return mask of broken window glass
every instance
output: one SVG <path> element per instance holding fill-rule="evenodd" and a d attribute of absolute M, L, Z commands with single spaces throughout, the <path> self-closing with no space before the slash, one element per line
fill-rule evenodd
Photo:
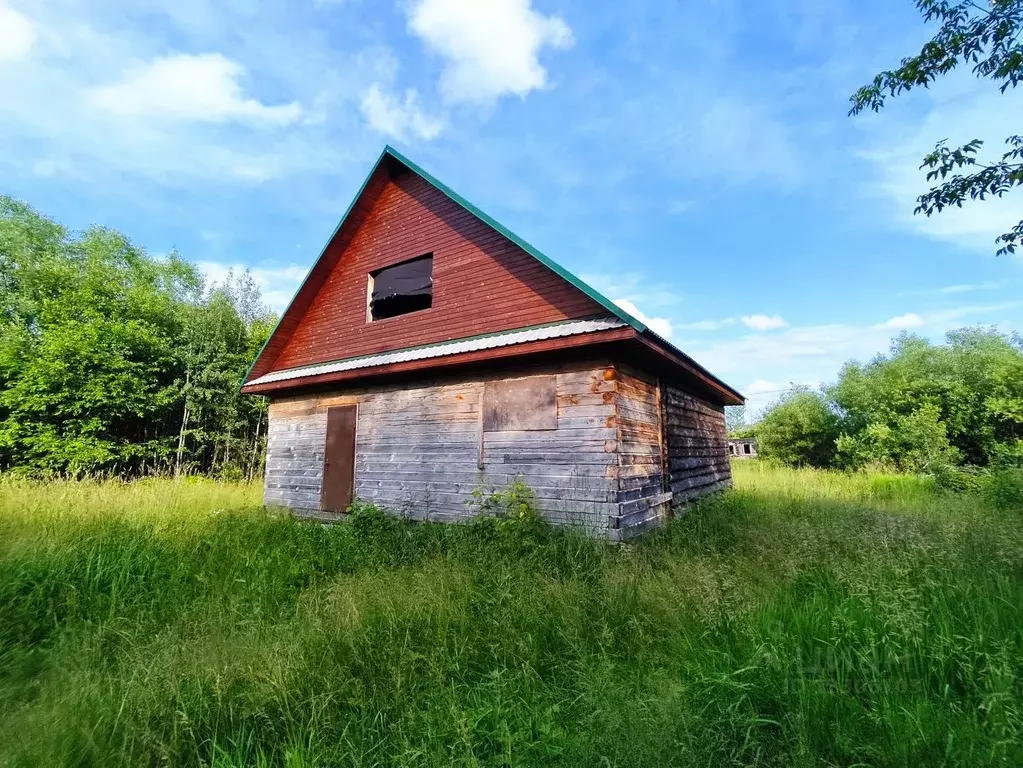
<path fill-rule="evenodd" d="M 430 308 L 432 304 L 432 254 L 430 254 L 371 273 L 370 290 L 370 315 L 372 320 L 378 320 Z"/>

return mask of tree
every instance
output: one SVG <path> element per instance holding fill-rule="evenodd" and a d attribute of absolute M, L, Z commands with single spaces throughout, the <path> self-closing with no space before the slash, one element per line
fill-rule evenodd
<path fill-rule="evenodd" d="M 869 465 L 884 466 L 907 472 L 932 473 L 954 466 L 959 462 L 961 455 L 949 442 L 946 424 L 942 422 L 939 408 L 932 403 L 927 403 L 907 414 L 894 416 L 889 422 L 881 421 L 872 422 L 859 432 L 840 435 L 836 443 L 838 464 L 850 468 L 861 468 Z"/>
<path fill-rule="evenodd" d="M 867 364 L 849 363 L 843 369 L 836 384 L 827 390 L 828 397 L 842 417 L 843 440 L 839 443 L 839 459 L 844 465 L 854 467 L 869 463 L 881 463 L 912 471 L 929 471 L 942 462 L 949 464 L 961 462 L 982 466 L 1001 463 L 1023 453 L 1023 352 L 1017 342 L 989 328 L 965 328 L 949 333 L 945 344 L 935 345 L 920 337 L 903 334 L 893 342 L 890 354 L 877 356 Z"/>
<path fill-rule="evenodd" d="M 196 268 L 175 254 L 155 259 L 118 232 L 97 227 L 77 235 L 18 201 L 0 195 L 0 468 L 40 473 L 136 475 L 153 471 L 198 472 L 251 478 L 261 470 L 266 428 L 266 399 L 241 396 L 238 385 L 251 361 L 277 321 L 263 304 L 251 276 L 229 276 L 223 284 L 205 288 Z"/>
<path fill-rule="evenodd" d="M 186 308 L 182 340 L 182 355 L 184 371 L 182 414 L 175 465 L 175 475 L 185 470 L 186 441 L 198 442 L 209 454 L 193 455 L 193 463 L 219 473 L 252 476 L 256 470 L 255 464 L 261 453 L 258 449 L 267 407 L 267 399 L 240 395 L 239 385 L 248 367 L 269 335 L 277 319 L 263 304 L 257 288 L 248 272 L 238 277 L 230 271 L 222 284 L 212 286 L 202 299 Z"/>
<path fill-rule="evenodd" d="M 828 467 L 833 464 L 836 451 L 836 442 L 839 436 L 839 418 L 823 395 L 805 388 L 798 388 L 782 396 L 779 401 L 769 408 L 755 427 L 755 432 L 758 443 L 758 453 L 765 458 L 773 458 L 794 466 Z"/>
<path fill-rule="evenodd" d="M 921 86 L 926 87 L 961 64 L 970 65 L 976 77 L 994 79 L 1002 93 L 1023 81 L 1023 0 L 990 0 L 986 3 L 969 0 L 915 0 L 926 22 L 939 22 L 939 29 L 918 54 L 904 59 L 898 68 L 879 73 L 872 83 L 861 88 L 852 96 L 851 115 L 869 108 L 876 112 L 884 106 L 886 99 Z M 1023 183 L 1023 135 L 1011 135 L 1005 141 L 1007 152 L 984 162 L 977 157 L 984 143 L 977 138 L 960 147 L 948 147 L 943 140 L 922 161 L 921 168 L 928 168 L 927 181 L 939 182 L 919 198 L 915 213 L 929 216 L 953 205 L 960 207 L 966 199 L 979 200 L 1002 196 Z M 996 239 L 1000 255 L 1014 252 L 1023 239 L 1023 220 Z"/>
<path fill-rule="evenodd" d="M 727 433 L 731 436 L 734 436 L 747 428 L 747 409 L 745 405 L 739 406 L 729 406 L 725 407 L 725 416 Z"/>
<path fill-rule="evenodd" d="M 168 448 L 163 428 L 177 394 L 174 384 L 176 337 L 180 329 L 179 306 L 199 284 L 195 269 L 176 258 L 155 260 L 114 231 L 94 227 L 76 239 L 27 207 L 9 202 L 2 208 L 9 213 L 0 227 L 0 252 L 14 275 L 0 332 L 0 377 L 5 383 L 0 395 L 0 451 L 11 463 L 56 472 L 81 472 L 145 466 L 163 460 Z"/>

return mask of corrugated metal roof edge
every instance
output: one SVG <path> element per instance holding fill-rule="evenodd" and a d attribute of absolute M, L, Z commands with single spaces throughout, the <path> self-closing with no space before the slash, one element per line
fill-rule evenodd
<path fill-rule="evenodd" d="M 619 318 L 608 317 L 577 320 L 570 320 L 460 338 L 447 341 L 421 345 L 303 366 L 272 372 L 246 383 L 246 386 L 283 381 L 335 372 L 335 370 L 323 370 L 336 366 L 380 358 L 388 358 L 416 353 L 438 352 L 435 354 L 423 354 L 407 357 L 408 361 L 437 357 L 469 351 L 514 345 L 534 341 L 609 330 L 625 327 L 626 323 Z M 449 347 L 454 348 L 473 342 L 483 342 L 487 339 L 505 343 L 484 344 L 467 350 L 443 351 Z M 351 366 L 342 370 L 355 370 L 359 368 L 390 364 L 392 360 L 382 360 L 365 366 Z M 564 332 L 545 334 L 541 332 L 552 329 L 564 329 Z M 504 338 L 521 334 L 522 339 L 510 341 Z"/>

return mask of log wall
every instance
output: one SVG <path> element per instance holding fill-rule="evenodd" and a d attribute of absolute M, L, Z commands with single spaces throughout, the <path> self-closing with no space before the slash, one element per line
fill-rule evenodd
<path fill-rule="evenodd" d="M 557 403 L 557 430 L 482 432 L 481 403 L 487 377 L 275 399 L 271 406 L 265 502 L 313 512 L 319 508 L 327 407 L 358 403 L 355 495 L 413 519 L 451 521 L 470 518 L 477 513 L 481 501 L 521 476 L 536 495 L 539 510 L 550 522 L 577 525 L 594 535 L 605 535 L 618 508 L 618 467 L 614 370 L 608 366 L 593 364 L 552 371 L 536 370 L 532 374 L 554 374 Z"/>
<path fill-rule="evenodd" d="M 723 407 L 699 399 L 674 386 L 662 385 L 662 397 L 667 485 L 672 494 L 672 505 L 676 508 L 701 496 L 724 488 L 731 484 L 731 472 Z"/>
<path fill-rule="evenodd" d="M 731 483 L 723 409 L 626 366 L 595 363 L 533 369 L 511 377 L 507 374 L 443 379 L 401 386 L 382 386 L 274 399 L 270 408 L 265 502 L 311 513 L 319 510 L 327 407 L 358 404 L 355 480 L 355 496 L 416 520 L 462 521 L 478 513 L 481 501 L 521 476 L 536 495 L 539 512 L 551 522 L 581 526 L 587 533 L 624 541 L 661 524 L 675 507 Z M 487 381 L 540 375 L 554 376 L 557 405 L 557 429 L 483 432 L 482 398 Z"/>
<path fill-rule="evenodd" d="M 613 527 L 618 531 L 613 538 L 625 540 L 660 525 L 670 512 L 670 493 L 667 493 L 664 478 L 660 391 L 658 381 L 619 364 L 617 395 L 617 423 L 619 476 L 619 509 Z"/>

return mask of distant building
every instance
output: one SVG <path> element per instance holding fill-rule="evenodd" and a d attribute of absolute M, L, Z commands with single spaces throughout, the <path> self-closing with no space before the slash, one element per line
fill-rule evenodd
<path fill-rule="evenodd" d="M 743 404 L 743 397 L 637 319 L 536 250 L 394 150 L 386 149 L 247 376 L 242 391 L 270 397 L 265 502 L 320 516 L 341 515 L 356 497 L 423 520 L 454 521 L 472 518 L 480 493 L 522 477 L 535 493 L 538 510 L 551 522 L 582 523 L 591 534 L 621 541 L 658 525 L 677 506 L 731 484 L 723 406 Z"/>
<path fill-rule="evenodd" d="M 757 442 L 755 438 L 742 438 L 738 439 L 729 439 L 728 444 L 730 457 L 741 459 L 753 458 L 757 457 Z"/>

